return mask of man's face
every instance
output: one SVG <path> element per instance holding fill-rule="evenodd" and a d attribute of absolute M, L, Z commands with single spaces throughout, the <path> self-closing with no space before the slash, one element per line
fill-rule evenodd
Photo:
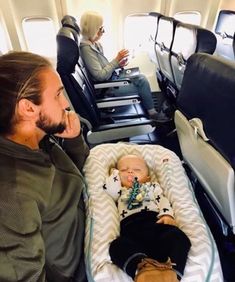
<path fill-rule="evenodd" d="M 57 73 L 53 69 L 47 68 L 41 75 L 42 83 L 43 87 L 42 98 L 42 102 L 40 106 L 40 110 L 38 119 L 36 122 L 36 126 L 47 134 L 61 133 L 65 130 L 66 126 L 66 114 L 65 109 L 70 106 L 63 93 L 63 87 L 60 79 Z"/>

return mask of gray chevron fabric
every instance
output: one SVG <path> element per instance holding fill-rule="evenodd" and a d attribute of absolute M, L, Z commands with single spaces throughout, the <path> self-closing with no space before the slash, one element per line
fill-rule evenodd
<path fill-rule="evenodd" d="M 218 252 L 213 238 L 208 227 L 205 222 L 197 203 L 192 188 L 179 159 L 172 151 L 158 145 L 141 145 L 121 143 L 115 144 L 104 144 L 96 146 L 92 149 L 84 167 L 84 172 L 88 186 L 86 193 L 85 191 L 87 217 L 86 224 L 85 247 L 86 264 L 89 281 L 102 282 L 132 282 L 131 278 L 111 262 L 108 250 L 110 242 L 119 235 L 119 222 L 117 209 L 114 200 L 104 191 L 103 186 L 105 179 L 109 172 L 109 168 L 114 165 L 119 157 L 128 153 L 141 153 L 151 170 L 150 176 L 152 181 L 158 181 L 163 189 L 165 195 L 171 203 L 173 208 L 178 226 L 185 232 L 190 239 L 192 246 L 189 252 L 188 258 L 182 282 L 223 282 L 223 277 Z"/>

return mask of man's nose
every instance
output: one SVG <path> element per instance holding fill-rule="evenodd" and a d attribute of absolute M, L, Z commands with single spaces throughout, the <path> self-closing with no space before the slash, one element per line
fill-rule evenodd
<path fill-rule="evenodd" d="M 69 102 L 64 93 L 61 95 L 61 103 L 63 108 L 65 109 L 70 107 L 70 106 Z"/>

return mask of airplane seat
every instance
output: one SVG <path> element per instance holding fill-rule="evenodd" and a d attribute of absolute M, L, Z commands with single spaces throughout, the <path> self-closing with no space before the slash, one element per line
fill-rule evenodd
<path fill-rule="evenodd" d="M 142 108 L 140 97 L 135 93 L 131 93 L 126 95 L 125 97 L 121 96 L 115 100 L 115 98 L 104 101 L 106 97 L 113 97 L 112 93 L 107 96 L 105 93 L 108 88 L 112 86 L 116 87 L 121 85 L 128 84 L 129 80 L 124 79 L 114 83 L 103 83 L 93 84 L 92 80 L 89 74 L 86 70 L 84 63 L 80 55 L 77 62 L 85 81 L 91 92 L 93 92 L 94 96 L 103 115 L 108 116 L 117 117 L 121 117 L 125 118 L 126 116 L 131 117 L 142 116 L 146 116 L 146 111 Z M 63 29 L 59 31 L 60 35 L 67 31 L 74 35 L 70 37 L 73 38 L 77 44 L 79 49 L 80 41 L 80 29 L 75 18 L 69 15 L 65 15 L 61 21 Z M 96 88 L 100 88 L 96 92 Z"/>
<path fill-rule="evenodd" d="M 75 36 L 74 37 L 75 41 L 77 41 L 77 35 L 81 34 L 80 33 L 80 29 L 76 21 L 76 17 L 75 19 L 74 17 L 69 15 L 65 15 L 62 19 L 61 21 L 62 27 L 67 27 L 71 29 Z"/>
<path fill-rule="evenodd" d="M 84 118 L 89 120 L 95 120 L 92 123 L 93 126 L 96 126 L 96 112 L 91 108 L 84 102 L 84 107 L 81 107 L 80 100 L 84 95 L 80 95 L 80 99 L 70 93 L 74 93 L 74 87 L 72 83 L 71 84 L 71 79 L 70 74 L 75 73 L 75 69 L 79 55 L 79 50 L 75 41 L 73 40 L 72 35 L 66 28 L 62 27 L 59 31 L 56 39 L 57 41 L 57 69 L 69 98 L 76 112 Z M 90 109 L 89 116 L 87 114 Z M 81 91 L 79 89 L 78 93 Z"/>
<path fill-rule="evenodd" d="M 194 53 L 199 53 L 197 52 L 213 54 L 215 50 L 216 46 L 216 37 L 212 32 L 208 30 L 195 25 L 183 23 L 178 23 L 176 27 L 174 38 L 172 46 L 171 63 L 175 84 L 178 90 L 180 90 L 185 69 L 188 58 Z"/>
<path fill-rule="evenodd" d="M 59 31 L 60 35 L 62 35 L 64 30 L 66 33 L 67 29 L 72 33 L 73 37 L 73 38 L 79 47 L 80 41 L 80 29 L 77 23 L 76 18 L 73 18 L 75 17 L 69 15 L 65 15 L 62 19 L 61 22 L 63 28 L 64 26 L 64 29 L 62 29 Z M 80 56 L 79 55 L 79 59 L 78 63 L 85 77 L 88 84 L 90 83 L 86 72 L 84 68 L 84 65 L 82 61 Z M 66 34 L 65 35 L 66 37 Z"/>
<path fill-rule="evenodd" d="M 162 16 L 159 20 L 158 28 L 158 32 L 156 38 L 156 43 L 155 47 L 158 60 L 159 64 L 159 68 L 157 71 L 157 76 L 159 85 L 162 91 L 166 94 L 167 94 L 167 89 L 168 85 L 173 83 L 174 85 L 174 78 L 170 61 L 171 51 L 176 25 L 177 25 L 178 21 L 171 17 Z"/>
<path fill-rule="evenodd" d="M 221 56 L 229 60 L 235 60 L 235 56 L 233 46 L 234 42 L 235 26 L 235 11 L 225 10 L 221 10 L 218 16 L 218 17 L 215 29 L 215 33 L 217 40 L 217 44 L 215 52 L 218 56 Z"/>
<path fill-rule="evenodd" d="M 155 64 L 157 68 L 159 68 L 159 64 L 158 59 L 156 53 L 155 47 L 157 34 L 158 32 L 158 26 L 160 17 L 164 16 L 163 15 L 157 12 L 150 12 L 149 15 L 151 18 L 152 24 L 152 28 L 150 32 L 150 47 L 148 53 L 150 60 Z"/>
<path fill-rule="evenodd" d="M 77 44 L 74 40 L 70 30 L 62 26 L 57 35 L 57 69 L 68 96 L 76 112 L 82 117 L 87 120 L 90 126 L 87 130 L 86 138 L 89 144 L 97 144 L 110 141 L 119 140 L 132 137 L 144 135 L 151 133 L 155 130 L 155 123 L 152 121 L 145 118 L 138 117 L 135 119 L 116 119 L 112 118 L 102 119 L 100 112 L 97 106 L 96 101 L 85 81 L 80 69 L 77 63 L 79 59 L 79 49 Z M 135 142 L 139 142 L 137 138 Z M 145 139 L 149 141 L 149 138 Z"/>
<path fill-rule="evenodd" d="M 80 34 L 80 29 L 75 18 L 74 17 L 69 15 L 65 15 L 62 19 L 61 21 L 62 27 L 68 28 L 72 33 L 75 41 L 78 43 L 78 47 L 80 43 L 80 38 L 79 40 Z M 91 78 L 89 74 L 86 70 L 84 63 L 81 57 L 79 55 L 79 60 L 78 62 L 83 73 L 86 78 L 88 84 L 90 84 L 90 87 L 94 84 L 94 87 L 98 89 L 102 88 L 106 89 L 111 86 L 104 85 L 106 86 L 101 85 L 101 83 L 93 84 Z M 122 87 L 122 84 L 125 85 L 129 83 L 129 81 L 124 80 L 124 82 L 123 84 L 120 80 L 120 84 Z M 105 92 L 105 89 L 102 94 L 101 92 L 99 96 L 100 97 L 104 97 L 103 93 Z M 63 32 L 61 29 L 60 33 Z"/>
<path fill-rule="evenodd" d="M 183 79 L 182 85 L 177 98 L 177 105 L 178 109 L 175 113 L 175 122 L 180 145 L 184 161 L 186 162 L 196 176 L 205 191 L 211 207 L 215 214 L 224 235 L 228 235 L 228 229 L 235 235 L 235 183 L 234 179 L 235 157 L 235 136 L 234 132 L 235 110 L 235 97 L 234 93 L 235 85 L 235 64 L 224 59 L 213 55 L 202 53 L 195 53 L 188 59 L 186 68 Z"/>
<path fill-rule="evenodd" d="M 125 96 L 121 96 L 117 98 L 107 99 L 102 99 L 106 97 L 102 91 L 99 96 L 95 89 L 88 72 L 86 70 L 83 62 L 80 55 L 77 63 L 80 69 L 83 76 L 84 76 L 84 80 L 87 85 L 92 93 L 94 93 L 94 97 L 103 116 L 122 117 L 124 118 L 128 116 L 130 119 L 131 117 L 135 118 L 138 116 L 147 116 L 146 112 L 141 103 L 140 97 L 135 93 L 130 93 Z M 63 28 L 58 33 L 65 36 L 69 33 L 71 33 L 71 39 L 74 39 L 77 44 L 79 49 L 80 41 L 80 29 L 74 17 L 67 15 L 66 14 L 61 21 Z M 109 95 L 109 97 L 113 95 Z M 59 42 L 56 43 L 59 44 Z"/>

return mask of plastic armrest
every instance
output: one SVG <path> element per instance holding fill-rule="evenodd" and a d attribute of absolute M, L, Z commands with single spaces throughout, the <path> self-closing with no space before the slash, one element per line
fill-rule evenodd
<path fill-rule="evenodd" d="M 120 140 L 120 139 L 143 135 L 148 134 L 154 131 L 155 129 L 155 123 L 150 120 L 141 121 L 137 120 L 139 121 L 134 121 L 122 122 L 118 124 L 101 125 L 101 126 L 94 128 L 90 131 L 87 134 L 87 139 L 90 144 L 97 144 L 113 140 Z"/>
<path fill-rule="evenodd" d="M 112 124 L 101 125 L 97 127 L 93 127 L 92 130 L 93 132 L 104 131 L 112 129 L 123 128 L 127 128 L 134 127 L 150 125 L 151 127 L 155 128 L 156 124 L 153 120 L 146 119 L 142 120 L 136 119 L 138 120 L 133 120 L 125 122 L 116 123 Z"/>
<path fill-rule="evenodd" d="M 95 89 L 100 89 L 114 87 L 121 87 L 129 85 L 131 82 L 129 78 L 124 78 L 126 79 L 118 79 L 114 81 L 107 81 L 99 83 L 95 83 L 94 86 Z"/>
<path fill-rule="evenodd" d="M 128 96 L 119 97 L 115 97 L 100 99 L 96 100 L 97 104 L 97 107 L 101 109 L 102 108 L 115 107 L 128 105 L 139 104 L 140 102 L 140 97 L 137 95 L 130 95 Z"/>

